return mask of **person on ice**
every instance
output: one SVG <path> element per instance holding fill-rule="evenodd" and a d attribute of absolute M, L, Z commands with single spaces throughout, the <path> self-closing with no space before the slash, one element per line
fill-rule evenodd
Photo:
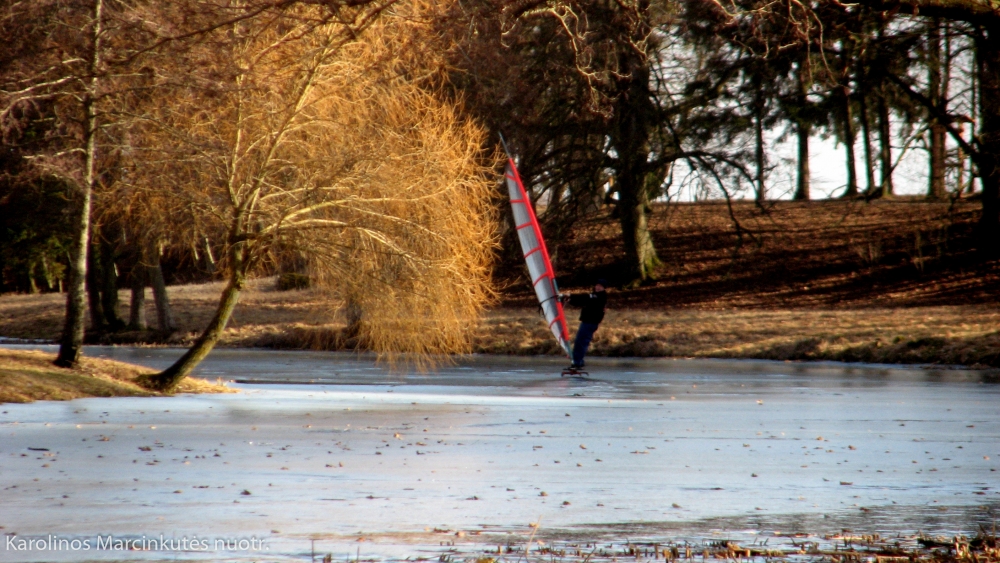
<path fill-rule="evenodd" d="M 577 294 L 562 297 L 562 301 L 573 306 L 581 307 L 580 324 L 574 343 L 572 362 L 568 369 L 573 370 L 581 369 L 584 365 L 584 358 L 595 333 L 604 317 L 607 299 L 606 287 L 608 282 L 604 279 L 599 279 L 595 284 L 591 293 L 587 294 Z"/>

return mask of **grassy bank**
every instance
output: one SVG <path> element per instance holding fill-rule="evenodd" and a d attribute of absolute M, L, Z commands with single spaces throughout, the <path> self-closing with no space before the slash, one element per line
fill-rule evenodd
<path fill-rule="evenodd" d="M 617 357 L 700 357 L 787 360 L 829 360 L 859 362 L 962 365 L 980 367 L 1000 367 L 1000 334 L 996 331 L 1000 318 L 1000 311 L 958 305 L 902 309 L 833 310 L 829 309 L 746 311 L 740 310 L 710 311 L 682 309 L 666 311 L 613 310 L 608 313 L 592 344 L 591 355 Z M 543 324 L 529 310 L 493 311 L 478 332 L 477 351 L 491 353 L 528 354 L 557 352 Z"/>
<path fill-rule="evenodd" d="M 73 369 L 59 368 L 53 365 L 54 355 L 35 351 L 11 350 L 0 349 L 0 402 L 23 403 L 38 400 L 66 400 L 88 397 L 137 397 L 162 396 L 162 394 L 148 390 L 134 383 L 135 378 L 152 371 L 135 365 L 104 359 L 84 358 L 78 367 Z M 188 378 L 182 382 L 177 393 L 208 393 L 229 392 L 226 387 L 201 380 Z"/>
<path fill-rule="evenodd" d="M 1000 261 L 983 259 L 973 236 L 979 203 L 933 203 L 899 200 L 870 203 L 852 201 L 780 202 L 761 207 L 741 202 L 731 208 L 721 203 L 686 204 L 656 207 L 649 222 L 663 262 L 658 279 L 634 288 L 613 288 L 607 318 L 596 335 L 591 354 L 600 356 L 707 357 L 945 364 L 1000 367 Z M 219 346 L 336 349 L 341 325 L 336 315 L 338 305 L 309 290 L 276 291 L 274 278 L 254 280 L 243 295 Z M 474 352 L 518 355 L 559 354 L 540 317 L 528 283 L 517 277 L 521 268 L 515 265 L 501 282 L 506 288 L 502 299 L 474 328 Z M 580 292 L 598 275 L 615 281 L 621 253 L 614 217 L 596 217 L 578 225 L 552 248 L 562 288 Z M 222 288 L 220 283 L 170 286 L 169 291 L 179 331 L 168 335 L 150 331 L 87 336 L 92 343 L 189 345 L 212 316 Z M 52 340 L 59 336 L 65 302 L 63 295 L 6 295 L 0 295 L 0 336 Z M 147 319 L 156 319 L 149 294 Z M 121 291 L 120 302 L 128 303 L 129 291 Z M 575 311 L 568 312 L 575 330 Z"/>

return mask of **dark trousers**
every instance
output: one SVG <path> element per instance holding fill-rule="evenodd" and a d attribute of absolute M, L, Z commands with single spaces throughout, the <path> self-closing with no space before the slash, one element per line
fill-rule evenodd
<path fill-rule="evenodd" d="M 595 323 L 584 323 L 580 324 L 574 343 L 573 352 L 573 361 L 574 365 L 582 367 L 584 364 L 584 358 L 595 333 L 598 328 L 599 324 Z"/>

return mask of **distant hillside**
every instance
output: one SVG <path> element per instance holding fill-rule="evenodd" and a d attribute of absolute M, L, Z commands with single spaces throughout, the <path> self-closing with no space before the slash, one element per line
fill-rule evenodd
<path fill-rule="evenodd" d="M 981 206 L 978 202 L 933 203 L 912 199 L 896 199 L 871 202 L 838 200 L 806 202 L 769 202 L 762 208 L 751 202 L 734 202 L 731 208 L 724 202 L 657 204 L 649 220 L 662 264 L 658 280 L 636 289 L 616 291 L 615 302 L 618 307 L 651 308 L 820 308 L 895 307 L 995 303 L 1000 292 L 1000 260 L 987 260 L 973 246 L 972 236 Z M 618 274 L 622 252 L 617 219 L 606 215 L 579 223 L 561 243 L 550 244 L 561 286 L 571 290 L 583 288 L 600 276 L 618 285 L 625 281 Z M 509 305 L 529 305 L 532 299 L 526 285 L 512 280 L 505 302 Z"/>

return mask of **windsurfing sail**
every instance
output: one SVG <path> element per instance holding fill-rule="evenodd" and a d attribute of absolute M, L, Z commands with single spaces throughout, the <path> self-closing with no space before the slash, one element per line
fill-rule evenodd
<path fill-rule="evenodd" d="M 544 316 L 550 330 L 567 356 L 572 357 L 568 328 L 555 277 L 548 252 L 535 214 L 528 195 L 521 181 L 513 158 L 509 156 L 505 172 L 505 178 L 509 194 L 515 226 L 532 282 Z"/>

